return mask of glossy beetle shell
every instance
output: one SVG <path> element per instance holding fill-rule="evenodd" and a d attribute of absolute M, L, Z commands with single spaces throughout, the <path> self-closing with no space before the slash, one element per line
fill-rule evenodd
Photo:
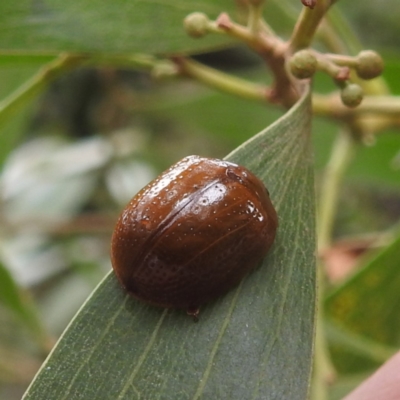
<path fill-rule="evenodd" d="M 221 295 L 239 283 L 245 275 L 257 265 L 266 254 L 273 242 L 278 224 L 277 216 L 263 183 L 247 169 L 226 161 L 195 156 L 189 156 L 175 164 L 141 190 L 130 202 L 120 216 L 113 233 L 111 255 L 113 268 L 123 287 L 136 298 L 158 306 L 196 310 L 200 305 Z"/>

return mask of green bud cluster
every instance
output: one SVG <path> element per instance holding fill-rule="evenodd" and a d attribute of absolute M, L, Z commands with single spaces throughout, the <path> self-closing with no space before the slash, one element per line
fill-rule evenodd
<path fill-rule="evenodd" d="M 344 104 L 349 107 L 357 107 L 361 102 L 363 98 L 363 91 L 360 85 L 350 82 L 349 68 L 353 69 L 359 78 L 366 80 L 375 78 L 382 73 L 384 66 L 383 61 L 379 54 L 371 50 L 367 50 L 361 51 L 356 57 L 336 55 L 321 54 L 309 49 L 304 49 L 297 52 L 289 59 L 288 66 L 291 73 L 298 79 L 307 79 L 312 77 L 317 70 L 324 71 L 333 78 L 341 89 L 341 99 Z"/>

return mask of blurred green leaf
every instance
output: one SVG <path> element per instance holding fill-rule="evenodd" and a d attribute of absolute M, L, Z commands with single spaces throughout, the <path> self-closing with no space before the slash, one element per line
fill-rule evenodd
<path fill-rule="evenodd" d="M 13 278 L 8 270 L 0 263 L 0 301 L 7 307 L 17 314 L 21 319 L 25 319 L 29 312 L 27 312 L 26 308 L 19 289 Z"/>
<path fill-rule="evenodd" d="M 393 93 L 398 95 L 400 92 L 400 83 L 398 78 L 400 69 L 400 63 L 398 55 L 394 56 L 384 56 L 385 67 L 383 75 L 384 78 Z"/>
<path fill-rule="evenodd" d="M 0 53 L 0 78 L 1 82 L 0 89 L 0 112 L 2 112 L 5 98 L 14 92 L 35 74 L 36 74 L 45 63 L 51 59 L 47 56 L 34 57 L 26 56 L 4 55 Z M 28 101 L 24 106 L 18 110 L 18 114 L 13 114 L 14 118 L 11 118 L 3 123 L 0 117 L 0 166 L 2 164 L 10 152 L 15 146 L 27 131 L 27 126 L 29 123 L 29 114 L 33 101 Z"/>
<path fill-rule="evenodd" d="M 353 390 L 367 378 L 371 375 L 371 371 L 370 373 L 355 374 L 343 376 L 339 376 L 335 381 L 329 388 L 329 400 L 343 400 L 343 398 Z"/>
<path fill-rule="evenodd" d="M 0 38 L 0 49 L 7 50 L 37 51 L 46 53 L 64 51 L 110 52 L 114 53 L 141 52 L 160 54 L 183 52 L 197 53 L 227 45 L 233 41 L 226 35 L 210 35 L 198 40 L 188 37 L 183 29 L 183 19 L 190 13 L 197 11 L 206 13 L 211 19 L 215 19 L 221 12 L 228 12 L 233 19 L 245 22 L 241 13 L 247 13 L 245 5 L 231 0 L 188 0 L 183 2 L 178 0 L 159 1 L 149 0 L 132 0 L 128 2 L 121 0 L 106 2 L 98 0 L 76 0 L 65 2 L 50 0 L 39 2 L 24 1 L 16 3 L 10 0 L 3 0 L 0 4 L 0 26 L 2 26 L 2 34 Z M 301 6 L 292 0 L 286 1 L 272 1 L 268 11 L 269 15 L 274 15 L 272 26 L 281 30 L 290 31 Z"/>
<path fill-rule="evenodd" d="M 374 0 L 365 0 L 361 9 L 356 2 L 338 2 L 338 6 L 347 19 L 351 21 L 353 29 L 359 34 L 367 48 L 385 47 L 394 49 L 398 51 L 399 37 L 400 31 L 398 21 L 400 17 L 400 11 L 397 0 L 381 0 L 378 2 Z"/>
<path fill-rule="evenodd" d="M 361 185 L 380 189 L 399 190 L 400 174 L 400 135 L 395 131 L 388 131 L 377 136 L 374 144 L 367 146 L 360 144 L 349 167 L 345 178 L 345 182 L 357 186 Z M 317 170 L 322 170 L 325 166 L 329 159 L 330 148 L 337 133 L 337 124 L 317 118 L 313 120 L 313 143 L 315 151 L 315 166 Z"/>
<path fill-rule="evenodd" d="M 20 289 L 8 270 L 0 262 L 0 302 L 9 309 L 30 329 L 38 336 L 42 336 L 42 328 L 32 304 L 27 296 Z"/>
<path fill-rule="evenodd" d="M 3 31 L 0 40 L 0 49 L 6 50 L 41 51 L 47 52 L 72 51 L 106 52 L 119 53 L 133 52 L 168 53 L 174 52 L 199 51 L 228 43 L 230 40 L 222 35 L 210 35 L 201 40 L 195 40 L 187 36 L 183 28 L 183 20 L 187 14 L 196 11 L 204 12 L 214 19 L 223 11 L 234 12 L 235 4 L 230 0 L 204 0 L 188 1 L 170 0 L 166 1 L 138 0 L 125 1 L 119 0 L 105 2 L 100 0 L 74 0 L 66 2 L 55 0 L 36 2 L 3 0 L 0 4 L 0 25 Z"/>
<path fill-rule="evenodd" d="M 273 123 L 277 118 L 283 114 L 282 110 L 268 105 L 250 101 L 224 93 L 209 89 L 199 85 L 192 88 L 189 95 L 182 89 L 183 94 L 179 93 L 175 87 L 165 94 L 157 104 L 162 104 L 160 108 L 153 111 L 157 117 L 171 118 L 175 118 L 191 132 L 199 130 L 204 134 L 210 137 L 222 139 L 226 144 L 226 148 L 235 148 L 252 136 L 254 132 L 260 131 L 264 127 Z M 176 93 L 171 92 L 174 88 Z"/>
<path fill-rule="evenodd" d="M 362 335 L 354 333 L 349 329 L 327 317 L 324 322 L 325 330 L 333 360 L 337 371 L 341 374 L 351 374 L 363 372 L 363 373 L 374 370 L 387 360 L 390 356 L 394 354 L 396 350 L 394 347 L 386 346 L 374 340 L 369 339 Z"/>
<path fill-rule="evenodd" d="M 50 61 L 49 57 L 44 58 L 40 57 L 13 57 L 0 54 L 0 75 L 2 83 L 0 87 L 0 100 L 4 98 L 11 93 L 38 71 L 45 64 Z"/>
<path fill-rule="evenodd" d="M 276 242 L 261 267 L 248 276 L 234 291 L 203 308 L 197 324 L 181 312 L 164 310 L 145 305 L 131 298 L 121 290 L 113 273 L 108 275 L 77 315 L 46 362 L 24 398 L 29 399 L 103 398 L 122 399 L 144 398 L 183 399 L 303 399 L 307 397 L 312 360 L 312 347 L 314 327 L 315 274 L 314 195 L 312 162 L 310 140 L 310 97 L 306 95 L 297 105 L 274 124 L 238 148 L 227 159 L 246 165 L 264 181 L 268 188 L 279 215 L 280 225 Z"/>
<path fill-rule="evenodd" d="M 375 145 L 369 146 L 364 146 L 360 147 L 350 168 L 349 167 L 348 179 L 360 183 L 368 183 L 378 187 L 385 187 L 399 190 L 400 174 L 400 162 L 399 158 L 400 150 L 400 136 L 398 132 L 393 131 L 377 136 Z"/>
<path fill-rule="evenodd" d="M 372 258 L 368 260 L 358 272 L 328 296 L 325 302 L 327 318 L 338 328 L 342 328 L 350 333 L 348 343 L 358 343 L 352 350 L 350 345 L 345 353 L 342 346 L 333 345 L 333 358 L 344 372 L 360 372 L 376 366 L 378 360 L 382 361 L 390 355 L 390 348 L 397 348 L 400 343 L 398 334 L 400 327 L 400 317 L 398 311 L 400 304 L 400 277 L 398 268 L 400 256 L 400 234 L 392 243 Z M 364 347 L 369 346 L 369 351 L 359 351 Z M 350 335 L 358 337 L 355 341 Z"/>

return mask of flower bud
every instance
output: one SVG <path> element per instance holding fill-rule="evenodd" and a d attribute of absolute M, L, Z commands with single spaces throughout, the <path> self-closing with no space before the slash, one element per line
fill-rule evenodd
<path fill-rule="evenodd" d="M 381 74 L 383 70 L 384 66 L 383 60 L 379 54 L 374 51 L 370 50 L 366 50 L 360 52 L 357 57 L 358 62 L 355 68 L 357 75 L 361 78 L 366 80 L 375 78 Z"/>
<path fill-rule="evenodd" d="M 193 37 L 198 38 L 205 36 L 209 31 L 209 27 L 210 21 L 207 15 L 203 13 L 199 12 L 195 12 L 188 15 L 184 20 L 184 27 L 187 34 Z"/>
<path fill-rule="evenodd" d="M 289 67 L 291 72 L 296 78 L 300 79 L 304 79 L 312 77 L 316 71 L 317 67 L 317 60 L 314 54 L 310 50 L 304 49 L 306 50 L 301 50 L 295 53 L 291 58 L 289 62 Z"/>
<path fill-rule="evenodd" d="M 361 87 L 357 84 L 352 84 L 350 83 L 345 86 L 341 91 L 341 99 L 344 105 L 345 105 L 352 108 L 357 107 L 361 102 L 363 98 L 363 91 Z"/>

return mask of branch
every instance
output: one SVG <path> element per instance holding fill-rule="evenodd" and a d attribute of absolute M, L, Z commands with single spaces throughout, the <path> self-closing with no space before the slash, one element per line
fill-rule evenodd
<path fill-rule="evenodd" d="M 270 30 L 261 28 L 257 31 L 254 27 L 256 22 L 252 21 L 250 29 L 234 22 L 230 18 L 226 13 L 222 13 L 216 20 L 216 26 L 220 31 L 245 43 L 262 57 L 270 69 L 274 77 L 274 84 L 272 89 L 270 98 L 272 102 L 281 104 L 286 107 L 290 107 L 298 100 L 302 92 L 302 83 L 293 79 L 287 71 L 285 67 L 288 45 L 278 37 L 272 34 Z M 258 26 L 263 27 L 261 21 Z"/>
<path fill-rule="evenodd" d="M 176 63 L 181 73 L 196 79 L 201 82 L 211 87 L 243 98 L 264 102 L 268 100 L 271 96 L 271 89 L 265 86 L 260 85 L 241 79 L 206 66 L 195 61 L 182 57 L 174 57 L 172 60 Z"/>
<path fill-rule="evenodd" d="M 345 119 L 362 114 L 378 114 L 392 117 L 397 121 L 400 117 L 400 96 L 392 96 L 388 95 L 382 96 L 366 96 L 361 104 L 357 108 L 351 109 L 342 104 L 337 94 L 324 95 L 314 94 L 313 97 L 313 110 L 316 115 Z"/>
<path fill-rule="evenodd" d="M 304 7 L 295 26 L 289 41 L 289 50 L 293 53 L 301 49 L 309 47 L 315 35 L 317 29 L 321 21 L 329 8 L 332 4 L 332 0 L 318 0 L 314 8 L 312 9 Z"/>

